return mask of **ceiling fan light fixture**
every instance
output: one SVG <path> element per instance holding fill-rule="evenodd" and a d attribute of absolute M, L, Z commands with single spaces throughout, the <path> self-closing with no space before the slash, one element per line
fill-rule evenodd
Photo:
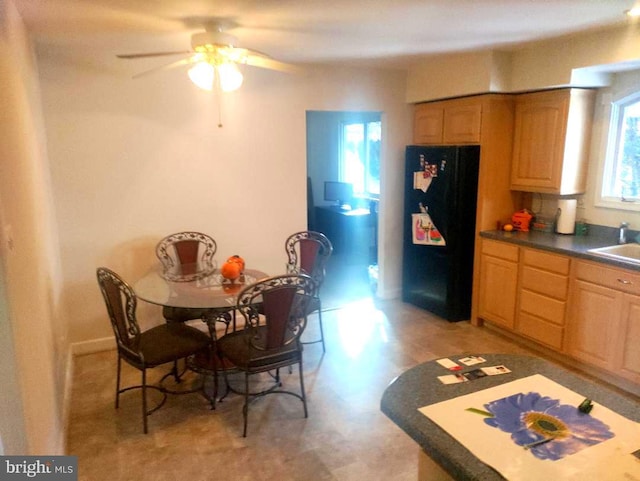
<path fill-rule="evenodd" d="M 237 90 L 243 84 L 243 76 L 235 63 L 228 62 L 217 65 L 217 69 L 218 77 L 221 89 L 226 92 Z"/>
<path fill-rule="evenodd" d="M 634 7 L 630 9 L 625 11 L 626 15 L 630 17 L 636 17 L 640 16 L 640 6 L 634 6 Z"/>
<path fill-rule="evenodd" d="M 208 31 L 204 32 L 192 34 L 191 41 L 192 48 L 196 51 L 205 51 L 213 49 L 220 46 L 235 47 L 238 43 L 238 38 L 223 31 Z"/>
<path fill-rule="evenodd" d="M 236 24 L 232 22 L 220 22 L 216 20 L 205 24 L 206 31 L 193 34 L 191 38 L 192 51 L 167 51 L 118 55 L 119 58 L 133 59 L 138 58 L 160 57 L 172 55 L 184 55 L 189 54 L 189 56 L 163 66 L 155 68 L 134 76 L 136 78 L 154 72 L 184 66 L 189 66 L 188 75 L 192 82 L 201 89 L 209 91 L 217 90 L 227 92 L 236 90 L 243 85 L 243 75 L 238 68 L 243 65 L 291 73 L 295 73 L 299 70 L 292 65 L 273 60 L 266 54 L 259 51 L 238 46 L 236 37 L 223 31 L 225 27 L 235 28 Z"/>
<path fill-rule="evenodd" d="M 188 71 L 188 76 L 195 85 L 201 89 L 211 91 L 213 88 L 215 77 L 215 70 L 213 65 L 206 61 L 201 61 L 194 64 Z"/>

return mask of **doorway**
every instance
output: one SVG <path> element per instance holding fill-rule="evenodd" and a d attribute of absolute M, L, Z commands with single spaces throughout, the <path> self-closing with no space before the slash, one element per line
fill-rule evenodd
<path fill-rule="evenodd" d="M 333 242 L 334 252 L 327 265 L 325 282 L 322 289 L 323 307 L 327 309 L 341 307 L 351 302 L 371 297 L 377 278 L 377 254 L 378 206 L 380 185 L 381 112 L 306 111 L 308 194 L 307 198 L 308 228 L 324 233 Z M 335 196 L 336 189 L 349 192 L 347 200 Z"/>

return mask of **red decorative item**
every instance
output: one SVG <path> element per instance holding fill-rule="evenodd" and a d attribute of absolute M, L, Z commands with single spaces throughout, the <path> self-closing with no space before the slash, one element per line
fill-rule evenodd
<path fill-rule="evenodd" d="M 242 272 L 240 263 L 227 261 L 222 265 L 220 270 L 221 274 L 225 279 L 233 281 L 239 278 Z"/>
<path fill-rule="evenodd" d="M 512 218 L 512 222 L 514 229 L 520 231 L 524 232 L 528 232 L 530 223 L 533 216 L 525 209 L 517 212 L 513 214 Z"/>
<path fill-rule="evenodd" d="M 244 272 L 245 266 L 245 262 L 243 258 L 238 255 L 234 255 L 230 257 L 229 257 L 226 262 L 233 262 L 239 264 L 240 268 L 240 273 Z"/>

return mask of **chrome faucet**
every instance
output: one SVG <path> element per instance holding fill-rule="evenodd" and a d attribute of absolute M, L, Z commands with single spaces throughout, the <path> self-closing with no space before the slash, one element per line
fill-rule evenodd
<path fill-rule="evenodd" d="M 627 230 L 629 226 L 630 225 L 626 222 L 622 222 L 620 225 L 619 233 L 618 244 L 626 244 L 627 242 Z"/>

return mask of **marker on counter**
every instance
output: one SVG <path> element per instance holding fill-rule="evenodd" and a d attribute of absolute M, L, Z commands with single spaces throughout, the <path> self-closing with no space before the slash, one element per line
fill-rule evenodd
<path fill-rule="evenodd" d="M 590 413 L 593 408 L 593 404 L 591 400 L 587 398 L 582 401 L 578 407 L 578 410 L 582 413 L 586 414 Z"/>

